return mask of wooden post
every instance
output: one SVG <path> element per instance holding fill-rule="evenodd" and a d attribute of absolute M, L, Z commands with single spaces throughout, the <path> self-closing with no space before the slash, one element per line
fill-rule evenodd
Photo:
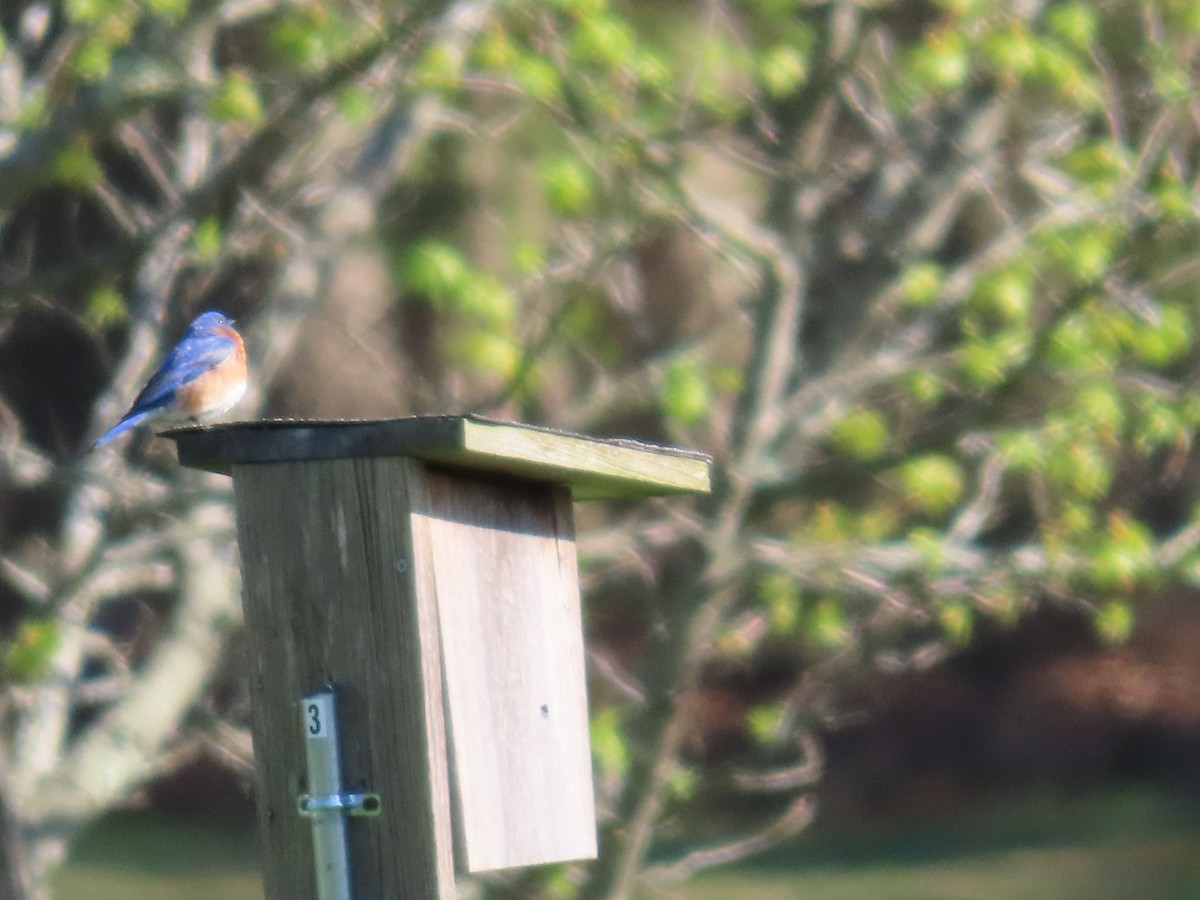
<path fill-rule="evenodd" d="M 266 900 L 314 897 L 311 828 L 295 807 L 305 789 L 305 750 L 299 730 L 299 699 L 331 686 L 337 695 L 343 785 L 347 791 L 380 794 L 380 816 L 347 822 L 352 896 L 385 900 L 450 900 L 456 873 L 594 857 L 596 846 L 583 646 L 571 500 L 637 497 L 708 490 L 710 459 L 699 454 L 628 442 L 606 441 L 468 416 L 334 423 L 268 422 L 175 431 L 181 463 L 233 475 L 252 678 L 253 723 Z"/>

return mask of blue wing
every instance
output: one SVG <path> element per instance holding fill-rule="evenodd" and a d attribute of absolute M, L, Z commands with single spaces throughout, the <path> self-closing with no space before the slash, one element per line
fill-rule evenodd
<path fill-rule="evenodd" d="M 151 411 L 167 405 L 172 401 L 176 390 L 224 362 L 235 352 L 236 344 L 232 338 L 221 334 L 208 333 L 200 335 L 188 335 L 171 350 L 160 367 L 139 394 L 132 405 L 128 415 Z"/>

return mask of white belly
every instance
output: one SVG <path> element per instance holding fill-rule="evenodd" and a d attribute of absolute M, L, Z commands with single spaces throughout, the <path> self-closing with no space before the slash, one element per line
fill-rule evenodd
<path fill-rule="evenodd" d="M 246 382 L 242 380 L 230 385 L 221 393 L 215 394 L 211 402 L 203 406 L 194 414 L 196 419 L 210 419 L 221 415 L 234 406 L 242 397 L 246 389 Z"/>

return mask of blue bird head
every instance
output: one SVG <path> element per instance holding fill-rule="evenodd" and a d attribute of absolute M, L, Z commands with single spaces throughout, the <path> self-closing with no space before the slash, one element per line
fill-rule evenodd
<path fill-rule="evenodd" d="M 202 313 L 194 320 L 188 328 L 188 332 L 194 334 L 208 332 L 221 327 L 231 327 L 235 322 L 218 311 L 209 310 Z"/>

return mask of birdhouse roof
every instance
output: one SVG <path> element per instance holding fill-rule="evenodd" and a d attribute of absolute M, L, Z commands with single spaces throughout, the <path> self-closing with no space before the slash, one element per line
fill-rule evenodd
<path fill-rule="evenodd" d="M 408 456 L 455 468 L 512 476 L 569 486 L 575 500 L 635 498 L 684 493 L 707 493 L 711 486 L 711 457 L 706 454 L 623 439 L 599 438 L 472 415 L 411 417 L 385 420 L 271 420 L 178 429 L 164 433 L 176 442 L 181 464 L 229 475 L 234 465 L 359 457 Z"/>

